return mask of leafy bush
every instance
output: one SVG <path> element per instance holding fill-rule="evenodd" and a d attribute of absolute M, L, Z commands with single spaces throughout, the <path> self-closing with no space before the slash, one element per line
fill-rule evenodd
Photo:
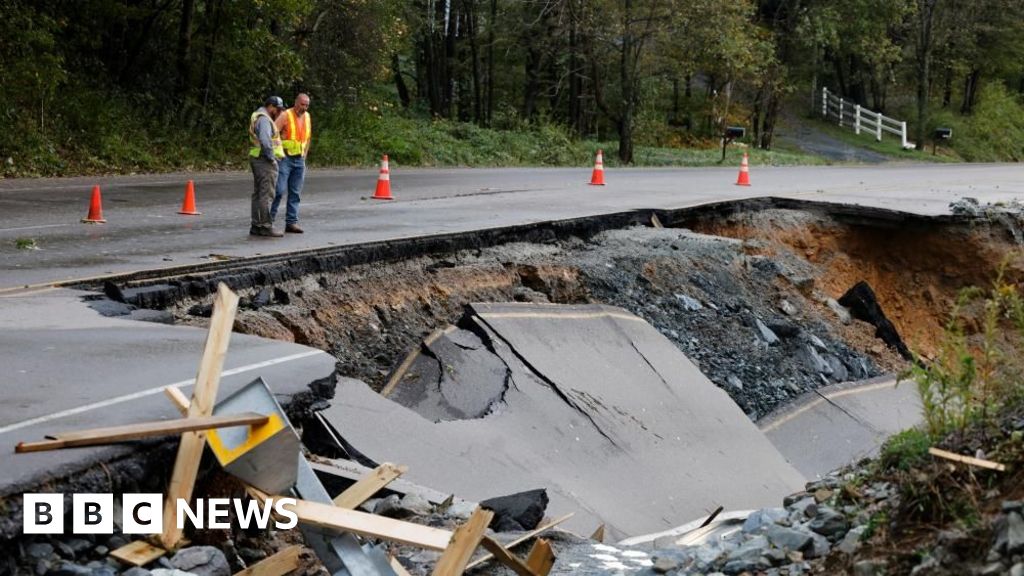
<path fill-rule="evenodd" d="M 909 470 L 926 458 L 928 454 L 928 449 L 933 442 L 927 433 L 916 428 L 912 428 L 891 436 L 882 447 L 879 458 L 879 464 L 884 469 L 890 469 Z"/>
<path fill-rule="evenodd" d="M 1000 82 L 993 82 L 982 86 L 978 96 L 978 101 L 971 115 L 962 116 L 951 111 L 943 111 L 935 114 L 930 130 L 940 126 L 953 128 L 953 136 L 948 144 L 965 160 L 974 162 L 997 161 L 1024 161 L 1024 108 L 1019 95 L 1014 95 Z"/>
<path fill-rule="evenodd" d="M 1006 404 L 1020 400 L 1024 393 L 1021 352 L 1024 342 L 1024 300 L 1016 284 L 1008 282 L 1001 271 L 988 292 L 975 288 L 962 291 L 950 315 L 937 357 L 927 362 L 919 358 L 900 378 L 915 380 L 920 390 L 928 433 L 936 440 L 952 432 L 962 432 L 975 423 L 987 424 Z"/>

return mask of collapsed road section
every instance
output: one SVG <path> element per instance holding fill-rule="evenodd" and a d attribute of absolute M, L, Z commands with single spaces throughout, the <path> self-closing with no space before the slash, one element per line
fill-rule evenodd
<path fill-rule="evenodd" d="M 671 342 L 640 318 L 614 307 L 523 304 L 472 304 L 457 328 L 434 339 L 429 348 L 435 359 L 412 363 L 389 394 L 392 402 L 354 379 L 340 382 L 337 401 L 322 415 L 349 447 L 373 461 L 399 461 L 411 465 L 410 478 L 428 486 L 445 486 L 466 498 L 481 500 L 494 491 L 505 493 L 546 487 L 555 513 L 578 511 L 571 525 L 582 532 L 604 523 L 612 539 L 661 530 L 709 513 L 719 504 L 735 510 L 770 505 L 805 482 L 722 390 L 714 386 Z"/>
<path fill-rule="evenodd" d="M 564 225 L 423 240 L 240 263 L 168 279 L 149 275 L 111 279 L 85 300 L 103 315 L 205 327 L 213 313 L 209 288 L 223 281 L 242 293 L 234 331 L 330 352 L 339 378 L 317 382 L 297 410 L 284 406 L 332 498 L 360 476 L 332 485 L 317 457 L 345 458 L 364 475 L 391 460 L 408 467 L 412 490 L 363 503 L 364 511 L 412 516 L 414 521 L 453 528 L 468 519 L 458 497 L 475 500 L 544 487 L 553 513 L 575 512 L 571 527 L 588 532 L 601 521 L 610 537 L 631 536 L 681 525 L 720 507 L 745 508 L 771 504 L 809 478 L 875 449 L 886 431 L 914 421 L 879 413 L 871 407 L 892 406 L 891 386 L 870 389 L 883 396 L 859 403 L 869 413 L 858 413 L 846 392 L 863 388 L 855 383 L 901 370 L 909 350 L 927 357 L 941 330 L 944 311 L 963 287 L 986 284 L 998 269 L 1014 279 L 1022 275 L 1016 222 L 980 217 L 931 219 L 858 208 L 763 201 L 653 214 L 636 212 Z M 167 444 L 147 444 L 133 452 L 161 456 L 111 469 L 110 486 L 129 488 L 166 479 Z M 850 431 L 838 425 L 833 409 L 851 418 L 864 434 L 848 434 L 849 450 L 803 461 L 796 457 Z M 428 573 L 440 558 L 420 552 L 398 556 L 413 572 Z M 208 467 L 200 485 L 216 490 L 224 479 Z M 211 542 L 224 550 L 244 540 L 231 533 Z M 154 475 L 154 462 L 162 460 L 165 469 Z"/>

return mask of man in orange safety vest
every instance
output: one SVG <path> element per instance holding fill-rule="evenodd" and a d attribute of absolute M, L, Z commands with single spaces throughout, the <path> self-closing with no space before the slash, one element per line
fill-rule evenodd
<path fill-rule="evenodd" d="M 312 132 L 312 121 L 308 109 L 311 100 L 306 93 L 300 93 L 296 96 L 293 106 L 278 116 L 275 122 L 281 136 L 285 156 L 280 163 L 276 192 L 271 208 L 271 220 L 275 218 L 282 201 L 286 196 L 285 233 L 303 233 L 303 229 L 298 226 L 300 197 L 303 188 L 305 169 L 305 159 L 308 153 Z"/>

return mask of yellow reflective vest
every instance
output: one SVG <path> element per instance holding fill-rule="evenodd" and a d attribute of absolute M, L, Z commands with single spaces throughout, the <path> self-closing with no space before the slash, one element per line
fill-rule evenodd
<path fill-rule="evenodd" d="M 283 135 L 283 147 L 285 152 L 291 156 L 305 155 L 308 149 L 312 131 L 312 126 L 311 116 L 308 112 L 304 113 L 301 123 L 297 122 L 298 118 L 291 107 L 286 111 L 287 117 L 286 131 Z"/>
<path fill-rule="evenodd" d="M 250 145 L 249 156 L 256 159 L 260 156 L 262 148 L 256 130 L 256 122 L 260 116 L 266 117 L 272 127 L 272 135 L 271 140 L 274 156 L 278 158 L 284 158 L 284 150 L 279 132 L 272 118 L 261 108 L 252 114 L 250 120 L 249 129 Z"/>

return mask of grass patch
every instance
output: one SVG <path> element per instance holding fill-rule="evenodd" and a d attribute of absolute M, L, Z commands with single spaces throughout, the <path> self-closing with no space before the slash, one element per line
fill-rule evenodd
<path fill-rule="evenodd" d="M 35 239 L 29 238 L 17 238 L 14 243 L 17 250 L 38 250 L 39 248 L 37 244 Z"/>
<path fill-rule="evenodd" d="M 936 155 L 932 155 L 930 141 L 926 150 L 902 150 L 900 139 L 892 134 L 884 133 L 881 141 L 876 141 L 875 136 L 863 131 L 859 135 L 855 133 L 852 128 L 840 127 L 832 122 L 825 122 L 818 118 L 814 119 L 814 128 L 850 145 L 869 150 L 889 157 L 895 160 L 940 163 L 957 162 L 964 161 L 954 151 L 950 150 L 948 146 L 940 145 Z"/>

